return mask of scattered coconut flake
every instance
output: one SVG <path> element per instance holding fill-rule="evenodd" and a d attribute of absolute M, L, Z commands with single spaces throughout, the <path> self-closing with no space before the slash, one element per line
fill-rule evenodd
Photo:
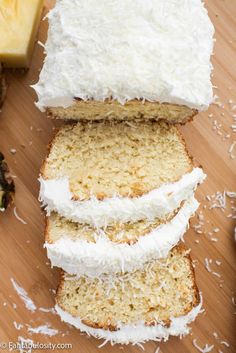
<path fill-rule="evenodd" d="M 216 228 L 213 229 L 214 234 L 215 233 L 217 233 L 221 230 L 220 229 L 216 227 Z"/>
<path fill-rule="evenodd" d="M 140 347 L 144 352 L 145 350 L 144 346 L 140 343 L 135 344 Z M 98 346 L 100 349 L 101 346 L 102 345 Z M 107 343 L 107 342 L 106 341 L 106 343 Z"/>
<path fill-rule="evenodd" d="M 214 202 L 211 206 L 210 209 L 217 208 L 221 208 L 219 209 L 224 210 L 226 207 L 226 191 L 225 191 L 222 193 L 218 191 L 217 191 L 215 195 L 212 195 L 213 199 L 214 197 Z"/>
<path fill-rule="evenodd" d="M 225 347 L 230 347 L 230 344 L 226 341 L 221 341 L 220 343 L 223 345 L 227 346 Z"/>
<path fill-rule="evenodd" d="M 205 267 L 207 270 L 207 271 L 211 273 L 212 272 L 210 267 L 208 258 L 205 258 L 204 262 L 205 260 Z"/>
<path fill-rule="evenodd" d="M 44 49 L 45 47 L 45 46 L 39 39 L 37 42 L 39 46 L 43 47 Z"/>
<path fill-rule="evenodd" d="M 15 153 L 16 155 L 17 150 L 13 148 L 11 148 L 10 151 L 10 153 L 14 155 Z"/>
<path fill-rule="evenodd" d="M 100 348 L 101 348 L 105 346 L 109 341 L 107 338 L 105 341 L 104 339 L 104 342 L 97 347 Z"/>
<path fill-rule="evenodd" d="M 216 265 L 219 266 L 221 265 L 221 261 L 217 260 L 215 260 Z"/>
<path fill-rule="evenodd" d="M 233 150 L 236 144 L 236 141 L 234 141 L 230 146 L 228 152 L 231 153 L 232 153 Z"/>
<path fill-rule="evenodd" d="M 221 275 L 220 274 L 216 272 L 213 272 L 211 273 L 217 277 L 221 278 Z"/>
<path fill-rule="evenodd" d="M 233 296 L 232 298 L 232 303 L 235 307 L 236 305 L 235 298 Z"/>
<path fill-rule="evenodd" d="M 160 347 L 157 347 L 156 351 L 155 352 L 155 353 L 159 353 L 160 351 Z"/>
<path fill-rule="evenodd" d="M 213 336 L 217 339 L 218 339 L 218 334 L 215 332 L 213 332 Z"/>
<path fill-rule="evenodd" d="M 40 307 L 38 310 L 42 312 L 56 314 L 56 312 L 54 308 L 46 308 Z"/>
<path fill-rule="evenodd" d="M 27 309 L 33 312 L 36 310 L 36 307 L 32 300 L 29 298 L 27 293 L 23 288 L 19 286 L 13 278 L 11 278 L 11 281 L 13 286 L 17 293 L 24 303 Z"/>
<path fill-rule="evenodd" d="M 232 192 L 228 191 L 226 193 L 228 197 L 232 198 L 236 198 L 236 192 Z"/>
<path fill-rule="evenodd" d="M 25 325 L 19 324 L 18 325 L 16 321 L 13 322 L 15 328 L 18 330 L 21 330 L 24 326 Z"/>
<path fill-rule="evenodd" d="M 17 348 L 19 349 L 19 353 L 32 353 L 32 349 L 33 347 L 34 341 L 30 339 L 25 339 L 24 337 L 20 336 L 18 338 L 19 345 L 18 343 Z"/>
<path fill-rule="evenodd" d="M 42 326 L 35 327 L 35 328 L 28 326 L 28 331 L 29 333 L 40 334 L 47 335 L 51 337 L 52 336 L 54 336 L 58 334 L 59 332 L 58 330 L 48 327 L 50 326 L 44 325 L 40 325 Z"/>
<path fill-rule="evenodd" d="M 214 347 L 214 345 L 209 346 L 207 343 L 204 348 L 200 348 L 202 347 L 198 346 L 197 341 L 195 338 L 192 342 L 195 348 L 196 348 L 202 353 L 206 353 L 211 352 Z"/>
<path fill-rule="evenodd" d="M 22 223 L 22 224 L 27 225 L 27 222 L 20 217 L 17 213 L 16 207 L 15 206 L 13 210 L 15 217 L 18 218 L 16 219 Z"/>
<path fill-rule="evenodd" d="M 217 238 L 214 237 L 209 239 L 213 242 L 218 242 L 218 238 Z"/>

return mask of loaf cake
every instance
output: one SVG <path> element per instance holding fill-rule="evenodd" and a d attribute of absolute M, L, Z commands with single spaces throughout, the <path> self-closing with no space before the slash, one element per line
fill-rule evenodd
<path fill-rule="evenodd" d="M 48 257 L 51 261 L 52 266 L 60 267 L 68 273 L 80 276 L 86 275 L 92 277 L 99 277 L 103 274 L 109 274 L 121 272 L 130 272 L 143 267 L 146 262 L 166 257 L 171 249 L 182 239 L 185 232 L 188 227 L 190 217 L 194 214 L 199 204 L 193 197 L 185 202 L 178 212 L 171 214 L 167 217 L 150 221 L 144 220 L 133 223 L 116 223 L 105 228 L 101 229 L 97 229 L 87 225 L 71 222 L 53 212 L 47 220 L 45 243 Z"/>
<path fill-rule="evenodd" d="M 213 95 L 210 77 L 212 66 L 210 60 L 213 48 L 214 29 L 203 3 L 201 0 L 181 0 L 177 1 L 153 0 L 146 2 L 140 0 L 118 0 L 101 1 L 93 0 L 58 0 L 54 8 L 48 14 L 49 26 L 48 37 L 45 46 L 46 58 L 37 84 L 33 86 L 38 96 L 37 106 L 42 110 L 47 110 L 48 116 L 55 118 L 81 120 L 116 119 L 120 120 L 147 119 L 166 120 L 172 123 L 184 123 L 200 111 L 207 109 L 212 100 Z"/>
<path fill-rule="evenodd" d="M 59 286 L 56 297 L 56 310 L 62 320 L 95 337 L 104 339 L 112 343 L 133 344 L 144 342 L 148 340 L 167 340 L 170 335 L 183 336 L 189 332 L 188 324 L 193 321 L 201 309 L 201 302 L 194 276 L 194 272 L 188 252 L 180 245 L 171 251 L 166 259 L 154 261 L 145 265 L 142 269 L 131 273 L 119 274 L 113 277 L 109 276 L 93 279 L 86 277 L 77 278 L 65 274 Z"/>
<path fill-rule="evenodd" d="M 5 211 L 8 206 L 12 201 L 14 196 L 15 188 L 13 180 L 11 176 L 10 177 L 9 169 L 2 153 L 0 151 L 0 211 Z"/>
<path fill-rule="evenodd" d="M 42 167 L 40 181 L 40 199 L 46 207 L 48 214 L 53 211 L 74 222 L 85 223 L 98 227 L 104 227 L 115 221 L 124 223 L 163 217 L 180 207 L 181 202 L 192 196 L 197 185 L 203 181 L 205 176 L 202 169 L 193 167 L 192 161 L 188 154 L 183 140 L 177 128 L 162 122 L 145 121 L 140 124 L 121 121 L 117 122 L 105 121 L 107 122 L 80 123 L 63 126 L 52 141 L 48 155 Z"/>

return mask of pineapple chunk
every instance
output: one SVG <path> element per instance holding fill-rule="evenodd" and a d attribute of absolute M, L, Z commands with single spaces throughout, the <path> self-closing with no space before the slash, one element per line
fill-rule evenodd
<path fill-rule="evenodd" d="M 11 177 L 10 176 L 8 167 L 4 159 L 4 155 L 0 152 L 0 211 L 4 211 L 11 202 L 13 199 L 15 188 L 14 183 Z"/>
<path fill-rule="evenodd" d="M 36 36 L 41 16 L 43 5 L 43 0 L 0 0 L 0 62 L 3 63 L 5 67 L 18 68 L 28 68 L 30 63 L 30 59 L 32 55 Z"/>

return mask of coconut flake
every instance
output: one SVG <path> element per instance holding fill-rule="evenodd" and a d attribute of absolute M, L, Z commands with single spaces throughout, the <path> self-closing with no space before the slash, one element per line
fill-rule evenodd
<path fill-rule="evenodd" d="M 36 307 L 32 300 L 29 298 L 27 293 L 23 288 L 19 286 L 13 278 L 11 278 L 11 281 L 13 286 L 17 293 L 24 303 L 27 309 L 33 312 L 36 310 Z"/>
<path fill-rule="evenodd" d="M 42 326 L 35 327 L 35 328 L 28 326 L 28 331 L 29 333 L 40 334 L 47 335 L 51 337 L 52 336 L 54 336 L 58 334 L 59 332 L 58 330 L 48 327 L 50 326 L 44 325 L 40 325 Z"/>
<path fill-rule="evenodd" d="M 15 206 L 13 210 L 15 217 L 18 218 L 16 219 L 22 223 L 22 224 L 27 225 L 27 222 L 20 217 L 17 213 L 16 207 Z"/>
<path fill-rule="evenodd" d="M 25 339 L 24 337 L 20 336 L 18 338 L 18 343 L 19 341 L 17 348 L 19 349 L 19 353 L 32 353 L 32 352 L 34 341 L 30 339 Z"/>
<path fill-rule="evenodd" d="M 208 258 L 205 258 L 204 262 L 205 260 L 205 267 L 210 274 L 212 271 L 210 267 L 209 261 Z"/>
<path fill-rule="evenodd" d="M 212 274 L 220 278 L 221 278 L 221 275 L 220 274 L 216 272 L 212 272 Z"/>
<path fill-rule="evenodd" d="M 14 327 L 18 330 L 21 330 L 24 326 L 25 325 L 19 324 L 15 321 L 13 323 Z"/>
<path fill-rule="evenodd" d="M 227 346 L 225 347 L 230 347 L 230 344 L 226 341 L 221 341 L 220 343 L 223 345 Z"/>
<path fill-rule="evenodd" d="M 192 342 L 195 348 L 196 348 L 202 353 L 206 353 L 211 352 L 214 347 L 214 345 L 209 346 L 207 343 L 204 348 L 200 348 L 202 347 L 198 346 L 197 341 L 195 338 Z"/>
<path fill-rule="evenodd" d="M 46 308 L 40 307 L 38 310 L 42 312 L 56 314 L 56 312 L 54 308 Z"/>

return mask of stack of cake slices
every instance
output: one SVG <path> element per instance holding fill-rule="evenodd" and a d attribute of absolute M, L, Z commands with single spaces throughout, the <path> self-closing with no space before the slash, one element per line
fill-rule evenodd
<path fill-rule="evenodd" d="M 199 206 L 194 196 L 195 188 L 204 180 L 205 176 L 201 168 L 194 168 L 183 140 L 176 127 L 160 122 L 147 121 L 142 123 L 121 121 L 117 122 L 104 122 L 79 123 L 62 127 L 53 140 L 47 157 L 42 167 L 40 181 L 41 185 L 40 198 L 47 210 L 46 243 L 47 252 L 53 266 L 61 267 L 65 272 L 57 293 L 56 308 L 62 319 L 97 337 L 120 343 L 136 343 L 151 339 L 163 338 L 167 339 L 169 335 L 182 335 L 188 332 L 187 324 L 195 318 L 201 307 L 190 258 L 186 249 L 179 244 L 189 224 L 189 220 Z"/>
<path fill-rule="evenodd" d="M 47 213 L 45 236 L 45 246 L 52 265 L 64 269 L 56 297 L 56 310 L 63 321 L 70 323 L 84 332 L 112 343 L 135 344 L 151 340 L 168 339 L 169 335 L 182 336 L 189 332 L 189 323 L 195 319 L 201 309 L 201 299 L 196 284 L 190 254 L 181 241 L 199 204 L 194 195 L 198 185 L 203 182 L 205 176 L 201 168 L 194 166 L 179 130 L 173 123 L 184 123 L 199 111 L 207 108 L 212 99 L 212 88 L 210 80 L 213 27 L 201 0 L 179 1 L 151 0 L 147 3 L 140 0 L 99 1 L 93 0 L 58 0 L 55 7 L 49 14 L 49 32 L 46 44 L 46 59 L 38 83 L 34 86 L 39 98 L 37 105 L 51 117 L 65 119 L 69 121 L 59 129 L 50 146 L 40 174 L 40 199 Z"/>

